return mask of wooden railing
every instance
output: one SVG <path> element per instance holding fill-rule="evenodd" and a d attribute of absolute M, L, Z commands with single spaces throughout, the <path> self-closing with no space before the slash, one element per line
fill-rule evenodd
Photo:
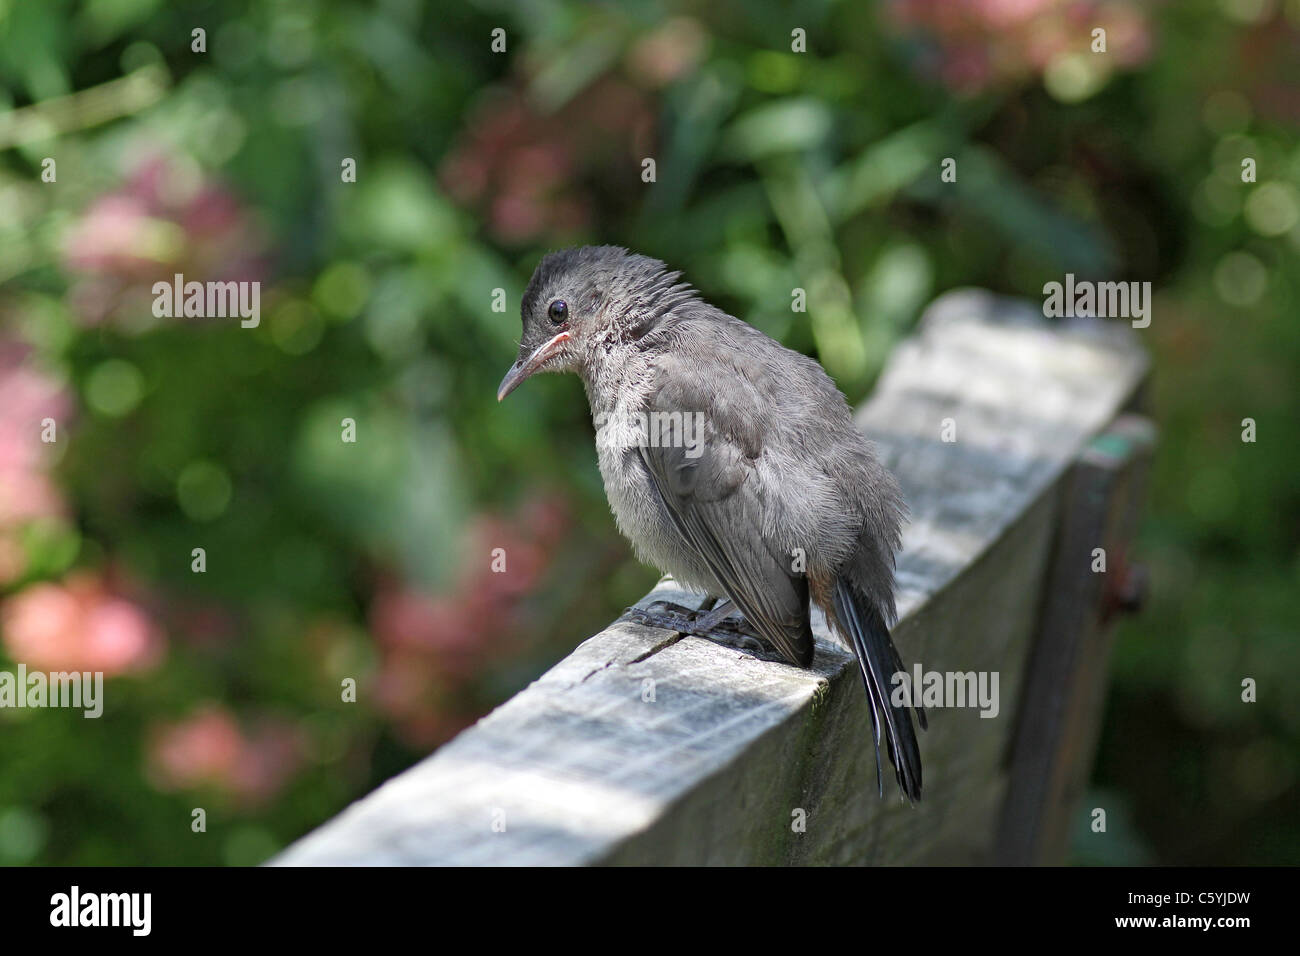
<path fill-rule="evenodd" d="M 1106 678 L 1107 619 L 1137 600 L 1141 582 L 1125 555 L 1154 433 L 1139 412 L 1148 361 L 1124 323 L 1098 320 L 1051 326 L 1035 307 L 970 289 L 948 294 L 929 308 L 916 335 L 898 347 L 858 420 L 901 481 L 911 510 L 898 570 L 900 614 L 894 637 L 907 666 L 947 675 L 997 676 L 997 706 L 930 707 L 930 731 L 921 735 L 925 789 L 918 807 L 902 803 L 886 766 L 886 798 L 878 798 L 869 717 L 853 659 L 816 616 L 817 657 L 810 671 L 762 660 L 738 650 L 621 620 L 586 641 L 529 687 L 434 753 L 293 845 L 272 862 L 280 865 L 1029 863 L 1060 860 L 1069 828 L 1091 809 L 1077 805 L 1090 766 Z M 666 579 L 643 601 L 699 602 Z"/>

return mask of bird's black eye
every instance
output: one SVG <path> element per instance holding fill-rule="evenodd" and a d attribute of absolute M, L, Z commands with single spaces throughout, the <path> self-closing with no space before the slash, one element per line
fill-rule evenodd
<path fill-rule="evenodd" d="M 555 300 L 550 303 L 548 310 L 548 316 L 551 322 L 558 325 L 564 322 L 568 317 L 568 307 L 565 301 L 561 300 Z"/>

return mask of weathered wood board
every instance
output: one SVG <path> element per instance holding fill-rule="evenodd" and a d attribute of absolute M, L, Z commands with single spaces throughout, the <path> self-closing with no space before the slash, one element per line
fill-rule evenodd
<path fill-rule="evenodd" d="M 1017 701 L 1018 716 L 1011 758 L 1011 781 L 1002 816 L 996 859 L 1005 865 L 1058 863 L 1065 853 L 1070 830 L 1069 814 L 1076 813 L 1087 781 L 1100 722 L 1110 641 L 1109 616 L 1124 589 L 1134 584 L 1126 550 L 1136 526 L 1155 434 L 1154 425 L 1146 418 L 1125 413 L 1081 453 L 1066 478 L 1062 514 L 1037 633 L 1030 652 L 1025 689 Z M 1106 571 L 1093 573 L 1099 557 L 1095 549 L 1101 549 Z"/>
<path fill-rule="evenodd" d="M 281 865 L 493 865 L 987 862 L 993 860 L 1019 698 L 1059 522 L 1065 474 L 1082 449 L 1134 398 L 1146 374 L 1147 359 L 1124 324 L 1093 322 L 1051 329 L 1032 307 L 971 289 L 947 294 L 930 307 L 917 334 L 899 347 L 858 419 L 901 480 L 912 513 L 899 559 L 900 621 L 894 634 L 906 666 L 919 662 L 925 671 L 996 672 L 1000 710 L 988 718 L 973 708 L 931 710 L 929 732 L 921 736 L 926 788 L 919 807 L 902 804 L 887 766 L 885 800 L 878 798 L 869 718 L 852 657 L 815 621 L 819 653 L 811 671 L 757 659 L 740 651 L 623 621 L 587 640 L 535 683 L 422 762 L 387 783 L 271 861 Z M 666 579 L 646 598 L 695 602 Z M 955 441 L 942 440 L 947 418 L 955 428 Z"/>

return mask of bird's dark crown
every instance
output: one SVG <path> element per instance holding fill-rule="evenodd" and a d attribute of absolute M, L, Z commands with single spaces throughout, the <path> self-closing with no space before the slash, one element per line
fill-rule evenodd
<path fill-rule="evenodd" d="M 637 337 L 678 306 L 698 297 L 689 284 L 680 282 L 681 272 L 672 271 L 660 260 L 630 252 L 623 247 L 606 245 L 568 248 L 547 254 L 538 265 L 523 296 L 521 310 L 525 319 L 542 314 L 554 296 L 567 296 L 575 300 L 568 305 L 582 314 L 602 313 L 614 326 Z"/>

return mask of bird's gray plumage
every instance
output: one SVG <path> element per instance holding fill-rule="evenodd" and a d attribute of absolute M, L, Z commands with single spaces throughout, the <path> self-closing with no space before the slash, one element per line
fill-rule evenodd
<path fill-rule="evenodd" d="M 819 364 L 708 304 L 660 261 L 605 245 L 565 250 L 544 257 L 528 286 L 522 304 L 524 331 L 518 362 L 502 386 L 502 397 L 533 371 L 574 371 L 584 384 L 597 430 L 599 466 L 614 518 L 640 557 L 689 587 L 732 600 L 750 624 L 791 662 L 806 667 L 814 656 L 808 602 L 818 603 L 858 655 L 878 745 L 883 735 L 904 793 L 917 800 L 921 790 L 919 750 L 908 712 L 889 705 L 893 673 L 903 668 L 887 631 L 894 620 L 894 553 L 899 546 L 904 507 L 898 484 L 854 425 L 846 401 Z M 643 427 L 653 413 L 692 415 L 703 428 L 699 446 L 648 441 Z M 558 299 L 567 305 L 567 320 L 559 324 L 547 312 Z"/>

